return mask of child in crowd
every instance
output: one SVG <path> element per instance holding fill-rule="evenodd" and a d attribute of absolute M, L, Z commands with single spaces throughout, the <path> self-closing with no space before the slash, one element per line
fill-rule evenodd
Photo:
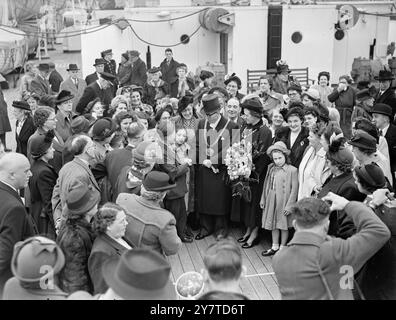
<path fill-rule="evenodd" d="M 267 153 L 272 159 L 273 163 L 268 168 L 261 197 L 260 206 L 263 210 L 262 225 L 264 229 L 272 231 L 272 247 L 268 250 L 262 252 L 262 256 L 272 256 L 286 245 L 288 238 L 288 230 L 291 226 L 290 211 L 290 206 L 294 204 L 297 200 L 298 188 L 298 174 L 296 168 L 288 163 L 287 158 L 290 153 L 286 146 L 283 142 L 279 141 L 267 149 Z M 279 247 L 279 235 L 281 235 L 281 241 Z"/>

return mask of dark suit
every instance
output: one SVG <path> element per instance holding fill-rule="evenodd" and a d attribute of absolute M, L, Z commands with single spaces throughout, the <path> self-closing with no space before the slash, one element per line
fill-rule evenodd
<path fill-rule="evenodd" d="M 16 145 L 16 152 L 19 153 L 23 154 L 27 157 L 27 145 L 29 138 L 33 135 L 36 130 L 36 128 L 34 125 L 32 116 L 28 116 L 25 120 L 25 121 L 21 129 L 19 134 L 19 136 L 17 132 L 15 132 L 17 147 Z M 18 123 L 17 121 L 17 125 L 18 127 Z"/>
<path fill-rule="evenodd" d="M 0 264 L 0 298 L 2 295 L 4 285 L 7 280 L 13 276 L 11 270 L 10 265 L 13 252 L 14 246 L 18 241 L 22 241 L 37 234 L 37 229 L 33 221 L 26 211 L 25 207 L 20 197 L 16 191 L 4 183 L 0 182 Z"/>
<path fill-rule="evenodd" d="M 163 80 L 168 83 L 174 82 L 177 77 L 176 69 L 180 64 L 176 61 L 173 58 L 170 62 L 168 66 L 167 61 L 165 58 L 164 60 L 160 65 L 160 67 L 162 75 L 162 80 Z"/>
<path fill-rule="evenodd" d="M 128 249 L 110 237 L 106 234 L 100 234 L 95 240 L 88 261 L 88 269 L 94 288 L 94 294 L 103 293 L 109 288 L 105 281 L 102 275 L 102 266 L 104 262 L 108 260 L 114 258 L 119 257 Z M 125 238 L 122 239 L 127 242 L 131 248 L 133 248 L 132 244 Z"/>
<path fill-rule="evenodd" d="M 38 160 L 33 162 L 31 169 L 32 173 L 29 183 L 31 202 L 30 212 L 38 228 L 39 233 L 47 237 L 55 240 L 56 238 L 51 202 L 52 194 L 58 175 L 52 166 L 42 160 Z"/>
<path fill-rule="evenodd" d="M 83 94 L 78 103 L 76 107 L 76 112 L 82 114 L 84 114 L 88 112 L 86 109 L 87 105 L 92 101 L 97 98 L 100 98 L 101 101 L 104 106 L 105 110 L 107 110 L 109 105 L 110 105 L 113 98 L 114 97 L 112 88 L 110 87 L 104 90 L 100 88 L 98 83 L 95 81 L 86 87 Z"/>
<path fill-rule="evenodd" d="M 129 145 L 123 149 L 117 149 L 110 152 L 106 154 L 106 157 L 104 163 L 109 181 L 113 190 L 115 190 L 118 177 L 122 169 L 126 166 L 132 166 L 132 153 L 133 147 Z"/>
<path fill-rule="evenodd" d="M 139 58 L 138 57 L 137 61 L 132 64 L 131 72 L 131 76 L 125 84 L 132 85 L 144 86 L 144 85 L 147 81 L 147 68 L 145 63 Z"/>
<path fill-rule="evenodd" d="M 395 171 L 396 173 L 396 125 L 390 124 L 390 125 L 385 135 L 385 138 L 387 142 L 389 151 L 391 170 L 393 175 Z"/>
<path fill-rule="evenodd" d="M 290 155 L 290 161 L 292 166 L 298 168 L 302 160 L 305 150 L 309 144 L 308 138 L 309 134 L 309 129 L 303 126 L 300 133 L 297 137 L 294 143 L 292 148 L 290 149 L 291 142 L 290 137 L 291 132 L 290 128 L 286 127 L 282 127 L 276 131 L 275 136 L 275 141 L 283 141 L 291 152 Z"/>
<path fill-rule="evenodd" d="M 170 96 L 174 98 L 178 98 L 179 80 L 180 79 L 176 78 L 173 83 L 170 84 Z M 188 87 L 184 89 L 187 91 L 188 89 L 192 93 L 195 87 L 193 80 L 189 78 L 186 78 Z"/>
<path fill-rule="evenodd" d="M 379 92 L 378 93 L 375 99 L 375 104 L 378 103 L 383 103 L 389 105 L 392 109 L 392 117 L 391 122 L 392 122 L 396 113 L 396 98 L 395 89 L 390 87 L 390 88 L 385 91 L 381 96 Z"/>
<path fill-rule="evenodd" d="M 50 101 L 52 102 L 51 107 L 55 106 L 54 105 L 54 96 L 50 86 L 50 84 L 48 80 L 41 77 L 41 75 L 37 74 L 33 80 L 31 82 L 30 86 L 30 90 L 31 92 L 36 94 L 41 99 L 39 100 L 44 100 L 48 102 Z"/>
<path fill-rule="evenodd" d="M 88 75 L 85 79 L 86 84 L 89 85 L 99 79 L 98 78 L 97 72 L 95 72 L 93 73 Z"/>
<path fill-rule="evenodd" d="M 63 78 L 57 70 L 53 70 L 50 74 L 49 79 L 50 86 L 52 91 L 58 93 L 60 88 L 61 83 L 63 82 Z"/>

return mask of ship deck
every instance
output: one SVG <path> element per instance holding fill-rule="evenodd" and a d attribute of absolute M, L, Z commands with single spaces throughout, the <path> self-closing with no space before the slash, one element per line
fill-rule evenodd
<path fill-rule="evenodd" d="M 275 275 L 262 275 L 273 272 L 271 261 L 271 257 L 263 257 L 260 253 L 270 247 L 270 241 L 266 236 L 260 243 L 252 248 L 246 249 L 242 249 L 243 263 L 247 270 L 246 273 L 247 277 L 243 277 L 240 282 L 240 288 L 242 293 L 250 299 L 255 300 L 280 300 L 280 293 Z M 199 272 L 204 268 L 203 259 L 205 252 L 209 245 L 216 241 L 212 235 L 201 240 L 195 240 L 191 243 L 183 243 L 177 255 L 167 257 L 172 267 L 172 280 L 175 282 L 182 273 L 190 271 L 195 271 Z M 241 232 L 233 228 L 230 233 L 233 238 L 237 239 L 242 236 Z"/>

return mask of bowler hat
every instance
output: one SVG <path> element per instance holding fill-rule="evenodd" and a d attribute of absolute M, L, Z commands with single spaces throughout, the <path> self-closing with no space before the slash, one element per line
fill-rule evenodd
<path fill-rule="evenodd" d="M 264 110 L 262 103 L 257 99 L 252 98 L 245 101 L 241 106 L 241 108 L 246 109 L 247 109 L 254 112 L 255 113 L 260 116 L 263 114 Z"/>
<path fill-rule="evenodd" d="M 381 114 L 387 116 L 391 119 L 392 119 L 392 109 L 389 105 L 382 103 L 378 103 L 376 104 L 375 104 L 370 112 L 372 114 L 376 113 L 377 114 Z"/>
<path fill-rule="evenodd" d="M 50 67 L 48 63 L 40 63 L 38 66 L 38 70 L 41 71 L 49 71 Z"/>
<path fill-rule="evenodd" d="M 90 127 L 90 123 L 88 119 L 86 117 L 82 116 L 78 116 L 72 120 L 71 123 L 71 130 L 73 134 L 76 134 L 84 132 L 84 133 L 88 133 Z"/>
<path fill-rule="evenodd" d="M 363 180 L 364 181 L 366 185 L 371 186 L 369 187 L 377 189 L 384 188 L 386 185 L 386 179 L 382 169 L 377 165 L 377 164 L 374 163 L 365 165 L 359 166 L 357 166 L 354 170 L 359 180 Z"/>
<path fill-rule="evenodd" d="M 139 57 L 140 56 L 140 52 L 136 50 L 133 50 L 129 52 L 130 56 L 133 57 Z"/>
<path fill-rule="evenodd" d="M 68 70 L 67 68 L 66 71 L 76 71 L 80 70 L 77 65 L 78 64 L 69 64 Z"/>
<path fill-rule="evenodd" d="M 203 108 L 203 109 L 206 114 L 210 114 L 216 112 L 214 111 L 218 111 L 221 107 L 219 100 L 218 95 L 214 94 L 208 94 L 202 98 Z"/>
<path fill-rule="evenodd" d="M 158 67 L 153 67 L 147 71 L 149 72 L 147 73 L 154 74 L 158 72 L 161 72 L 161 69 Z"/>
<path fill-rule="evenodd" d="M 114 81 L 116 78 L 117 77 L 113 75 L 113 74 L 105 72 L 101 72 L 99 73 L 102 79 L 103 78 L 105 80 L 110 81 Z"/>
<path fill-rule="evenodd" d="M 12 105 L 14 108 L 18 108 L 19 109 L 31 111 L 30 105 L 25 101 L 13 101 Z"/>
<path fill-rule="evenodd" d="M 88 185 L 88 184 L 84 182 L 80 182 L 72 187 L 68 192 L 66 196 L 66 202 L 68 213 L 80 214 L 84 214 L 88 212 L 92 209 L 99 203 L 100 199 L 100 195 L 99 191 L 95 189 L 92 185 Z"/>
<path fill-rule="evenodd" d="M 272 153 L 272 152 L 276 151 L 280 151 L 281 152 L 285 155 L 287 156 L 290 154 L 290 150 L 288 150 L 286 145 L 285 143 L 281 141 L 277 141 L 267 149 L 267 153 L 270 157 Z"/>
<path fill-rule="evenodd" d="M 242 84 L 241 80 L 238 76 L 237 77 L 235 73 L 232 73 L 224 82 L 225 85 L 227 85 L 231 82 L 233 81 L 237 83 L 238 89 L 241 89 Z"/>
<path fill-rule="evenodd" d="M 169 190 L 175 187 L 176 183 L 170 182 L 170 178 L 168 174 L 163 172 L 155 171 L 150 171 L 145 177 L 143 181 L 143 185 L 146 190 L 149 191 L 164 191 Z"/>
<path fill-rule="evenodd" d="M 392 72 L 385 69 L 379 71 L 379 75 L 374 77 L 374 79 L 379 81 L 394 80 L 395 78 L 395 77 L 392 73 Z"/>
<path fill-rule="evenodd" d="M 73 96 L 70 91 L 64 90 L 62 90 L 58 95 L 55 102 L 56 105 L 59 105 L 65 102 L 73 99 L 74 98 L 74 94 Z"/>
<path fill-rule="evenodd" d="M 155 251 L 147 249 L 136 248 L 136 249 L 125 251 L 121 257 L 110 259 L 103 264 L 102 273 L 106 283 L 117 295 L 127 300 L 150 300 L 154 299 L 161 300 L 172 300 L 176 299 L 175 289 L 170 279 L 171 266 L 167 260 L 159 253 Z"/>
<path fill-rule="evenodd" d="M 354 135 L 352 137 L 348 142 L 349 144 L 358 148 L 361 149 L 369 151 L 374 152 L 377 150 L 377 142 L 375 138 L 368 133 L 360 129 L 355 131 Z"/>
<path fill-rule="evenodd" d="M 101 56 L 104 57 L 109 54 L 112 54 L 112 49 L 109 49 L 105 50 L 101 52 Z"/>
<path fill-rule="evenodd" d="M 104 65 L 106 62 L 104 59 L 100 58 L 96 59 L 95 58 L 95 62 L 93 66 Z"/>
<path fill-rule="evenodd" d="M 30 152 L 31 156 L 33 159 L 37 159 L 43 156 L 48 150 L 51 147 L 54 136 L 54 131 L 50 130 L 45 134 L 39 135 L 35 137 L 36 138 L 30 140 Z"/>
<path fill-rule="evenodd" d="M 59 273 L 65 264 L 65 258 L 63 253 L 59 246 L 53 240 L 40 236 L 36 236 L 16 243 L 11 261 L 11 270 L 14 276 L 20 281 L 30 283 L 39 282 L 44 279 L 45 279 L 51 275 L 55 275 Z M 47 274 L 43 272 L 43 266 L 48 266 L 49 270 L 44 270 Z"/>
<path fill-rule="evenodd" d="M 94 140 L 101 141 L 109 137 L 117 130 L 117 126 L 115 122 L 111 118 L 105 117 L 96 121 L 92 129 L 92 139 Z"/>

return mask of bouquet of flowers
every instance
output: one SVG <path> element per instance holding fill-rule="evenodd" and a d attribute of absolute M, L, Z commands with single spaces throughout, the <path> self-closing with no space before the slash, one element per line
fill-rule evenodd
<path fill-rule="evenodd" d="M 249 185 L 250 177 L 253 169 L 252 152 L 252 146 L 250 142 L 246 142 L 243 138 L 240 142 L 234 144 L 228 148 L 225 159 L 225 163 L 227 167 L 227 170 L 232 189 L 232 197 L 243 197 L 248 203 L 251 199 L 251 193 Z"/>

